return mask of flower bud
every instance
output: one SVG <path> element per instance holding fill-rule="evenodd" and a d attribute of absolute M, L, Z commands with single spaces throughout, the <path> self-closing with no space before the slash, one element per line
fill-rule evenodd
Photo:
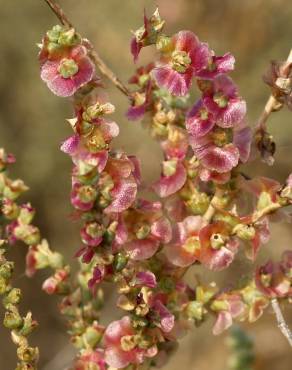
<path fill-rule="evenodd" d="M 13 200 L 17 199 L 20 195 L 29 189 L 24 183 L 22 180 L 13 180 L 15 181 L 10 181 L 9 183 L 4 189 L 3 193 L 4 197 L 9 198 L 7 199 Z"/>
<path fill-rule="evenodd" d="M 159 35 L 157 38 L 156 44 L 156 48 L 161 52 L 164 53 L 170 52 L 173 46 L 171 39 L 171 38 L 164 35 Z"/>
<path fill-rule="evenodd" d="M 123 270 L 126 266 L 128 262 L 128 257 L 125 255 L 121 253 L 119 253 L 115 255 L 113 264 L 115 271 L 119 272 Z"/>
<path fill-rule="evenodd" d="M 21 329 L 19 330 L 19 334 L 26 337 L 27 336 L 37 327 L 38 323 L 34 320 L 33 320 L 31 312 L 28 312 L 26 316 L 26 317 L 23 318 L 23 325 Z"/>
<path fill-rule="evenodd" d="M 23 205 L 20 208 L 20 212 L 18 217 L 18 221 L 23 224 L 30 224 L 34 217 L 35 213 L 35 209 L 31 207 L 30 203 Z"/>
<path fill-rule="evenodd" d="M 23 324 L 23 320 L 18 311 L 16 307 L 10 304 L 7 309 L 8 310 L 5 314 L 3 323 L 6 328 L 11 329 L 16 329 L 20 328 Z"/>
<path fill-rule="evenodd" d="M 14 268 L 14 263 L 12 262 L 6 262 L 1 265 L 0 266 L 0 277 L 5 278 L 3 279 L 9 280 L 12 276 L 12 275 Z"/>
<path fill-rule="evenodd" d="M 7 199 L 4 199 L 3 201 L 2 210 L 1 210 L 5 217 L 9 220 L 14 220 L 18 217 L 19 213 L 19 207 L 16 203 L 11 200 Z"/>
<path fill-rule="evenodd" d="M 251 240 L 255 237 L 256 233 L 256 232 L 255 228 L 251 225 L 241 224 L 239 224 L 234 227 L 233 231 L 240 239 L 247 240 Z"/>
<path fill-rule="evenodd" d="M 9 306 L 9 304 L 16 305 L 20 302 L 21 298 L 21 290 L 17 288 L 12 288 L 9 293 L 3 298 L 3 304 L 5 308 Z"/>
<path fill-rule="evenodd" d="M 186 313 L 189 318 L 194 319 L 201 321 L 203 317 L 204 312 L 204 308 L 202 303 L 197 301 L 193 301 L 189 302 L 186 309 Z"/>
<path fill-rule="evenodd" d="M 33 363 L 37 361 L 39 356 L 39 351 L 37 347 L 33 347 L 23 346 L 17 348 L 17 355 L 20 360 L 27 363 Z"/>
<path fill-rule="evenodd" d="M 34 245 L 39 243 L 40 239 L 40 231 L 36 226 L 24 224 L 19 224 L 21 225 L 16 226 L 13 233 L 16 238 L 24 242 L 25 244 L 30 245 Z"/>
<path fill-rule="evenodd" d="M 171 175 L 175 174 L 177 167 L 177 160 L 175 159 L 171 159 L 173 160 L 163 161 L 162 167 L 163 165 L 162 171 L 164 176 L 173 176 Z"/>

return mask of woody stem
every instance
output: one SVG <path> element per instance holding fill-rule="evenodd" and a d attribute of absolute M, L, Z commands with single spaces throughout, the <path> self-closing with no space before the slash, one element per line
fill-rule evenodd
<path fill-rule="evenodd" d="M 121 92 L 131 100 L 134 98 L 131 92 L 128 88 L 115 74 L 106 64 L 101 58 L 96 51 L 91 51 L 91 56 L 96 65 L 99 69 L 101 73 L 111 81 Z M 67 17 L 62 9 L 59 4 L 58 4 L 53 0 L 44 0 L 57 17 L 61 23 L 61 24 L 70 28 L 75 28 Z"/>
<path fill-rule="evenodd" d="M 272 308 L 275 314 L 279 329 L 286 338 L 288 341 L 291 347 L 292 347 L 292 333 L 287 324 L 282 313 L 278 300 L 275 298 L 274 297 L 271 301 Z"/>

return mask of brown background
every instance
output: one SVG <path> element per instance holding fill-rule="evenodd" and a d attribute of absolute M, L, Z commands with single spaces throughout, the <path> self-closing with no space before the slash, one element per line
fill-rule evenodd
<path fill-rule="evenodd" d="M 78 227 L 73 228 L 68 216 L 71 210 L 68 195 L 70 187 L 70 160 L 58 150 L 60 142 L 70 134 L 70 127 L 64 121 L 72 115 L 69 102 L 53 96 L 39 79 L 36 45 L 46 30 L 58 22 L 42 0 L 0 0 L 0 145 L 17 155 L 17 162 L 12 171 L 12 175 L 23 178 L 32 190 L 26 196 L 38 210 L 36 221 L 54 248 L 63 251 L 72 263 L 74 251 L 79 247 Z M 249 106 L 249 119 L 252 125 L 262 109 L 269 92 L 262 82 L 261 77 L 269 61 L 274 58 L 285 58 L 292 45 L 292 2 L 288 0 L 121 0 L 62 0 L 62 5 L 80 32 L 91 40 L 105 60 L 125 82 L 134 68 L 129 52 L 130 30 L 141 26 L 143 7 L 150 13 L 158 3 L 162 15 L 167 21 L 167 32 L 171 33 L 181 29 L 189 29 L 197 33 L 201 40 L 208 41 L 218 54 L 231 51 L 237 59 L 236 70 L 233 76 Z M 43 273 L 31 281 L 23 275 L 25 248 L 21 245 L 13 247 L 11 254 L 18 262 L 15 283 L 24 290 L 23 310 L 31 309 L 41 325 L 33 336 L 33 342 L 39 344 L 41 352 L 40 370 L 63 370 L 68 364 L 73 351 L 67 343 L 64 324 L 57 314 L 57 299 L 48 297 L 40 291 L 41 282 L 47 274 Z M 225 336 L 213 337 L 210 332 L 212 322 L 208 322 L 184 339 L 178 352 L 167 366 L 167 370 L 225 370 L 227 351 L 224 345 Z M 124 115 L 128 102 L 106 81 L 112 101 L 116 106 L 116 119 L 120 126 L 121 133 L 115 144 L 142 158 L 144 181 L 151 181 L 158 176 L 161 155 L 157 144 L 151 141 L 147 132 L 141 128 L 140 124 L 127 122 Z M 274 316 L 268 311 L 256 324 L 245 327 L 255 340 L 258 360 L 258 370 L 291 370 L 291 351 L 276 327 Z M 276 114 L 270 121 L 270 126 L 278 144 L 277 166 L 272 169 L 260 163 L 251 165 L 248 173 L 266 175 L 282 180 L 291 172 L 292 113 L 285 111 Z M 260 257 L 263 261 L 268 256 L 278 257 L 283 249 L 291 248 L 292 234 L 291 225 L 272 225 L 273 236 L 269 244 L 261 250 Z M 0 327 L 0 370 L 14 369 L 15 350 L 8 337 L 8 332 Z M 222 282 L 237 278 L 253 267 L 240 257 L 226 274 L 204 276 L 205 282 L 215 278 Z M 141 63 L 151 59 L 151 51 L 144 51 Z M 286 316 L 292 318 L 288 306 L 284 311 Z M 4 313 L 0 307 L 1 320 Z"/>

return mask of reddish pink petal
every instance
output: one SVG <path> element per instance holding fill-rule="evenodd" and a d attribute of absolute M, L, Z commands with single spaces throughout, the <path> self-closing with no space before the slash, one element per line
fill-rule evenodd
<path fill-rule="evenodd" d="M 190 51 L 190 57 L 192 61 L 191 65 L 193 69 L 196 76 L 204 69 L 207 67 L 211 57 L 211 52 L 208 46 L 208 44 L 204 43 L 200 43 L 194 50 Z"/>
<path fill-rule="evenodd" d="M 210 248 L 201 251 L 200 261 L 208 268 L 211 270 L 216 271 L 220 271 L 228 267 L 232 262 L 234 258 L 234 252 L 225 247 L 221 247 L 221 248 L 215 251 Z"/>
<path fill-rule="evenodd" d="M 164 66 L 159 66 L 153 69 L 152 74 L 156 81 L 159 87 L 163 87 L 167 89 L 170 93 L 176 96 L 183 96 L 187 94 L 190 88 L 192 79 L 193 73 L 192 69 L 190 68 L 184 73 L 180 73 L 174 70 L 170 66 L 166 65 Z"/>
<path fill-rule="evenodd" d="M 227 107 L 222 112 L 218 117 L 220 119 L 216 122 L 218 126 L 225 128 L 232 127 L 242 121 L 246 114 L 246 103 L 245 101 L 238 98 L 233 98 L 235 99 L 230 99 Z"/>
<path fill-rule="evenodd" d="M 174 315 L 164 306 L 160 300 L 157 300 L 154 304 L 152 308 L 153 310 L 157 312 L 160 318 L 160 323 L 162 331 L 166 332 L 167 333 L 171 331 L 173 329 L 175 320 L 174 317 Z"/>
<path fill-rule="evenodd" d="M 206 119 L 202 119 L 199 112 L 203 105 L 201 101 L 195 104 L 195 105 L 188 114 L 186 121 L 186 127 L 190 135 L 194 136 L 195 137 L 200 137 L 205 135 L 213 128 L 215 124 L 215 120 L 214 120 L 210 117 Z"/>
<path fill-rule="evenodd" d="M 143 199 L 141 199 L 141 198 L 137 200 L 137 208 L 143 212 L 152 212 L 159 211 L 162 209 L 162 205 L 161 202 L 157 201 L 154 202 Z"/>
<path fill-rule="evenodd" d="M 151 235 L 158 239 L 158 241 L 162 242 L 163 243 L 167 243 L 171 240 L 172 234 L 172 230 L 170 222 L 165 218 L 160 218 L 160 219 L 153 223 L 151 227 Z"/>
<path fill-rule="evenodd" d="M 143 272 L 138 272 L 135 279 L 135 286 L 145 286 L 151 288 L 155 288 L 157 285 L 156 277 L 155 276 L 151 271 L 141 271 Z"/>
<path fill-rule="evenodd" d="M 169 262 L 176 266 L 182 267 L 186 267 L 192 265 L 197 259 L 198 261 L 198 256 L 195 254 L 188 253 L 181 245 L 172 244 L 168 245 L 164 248 L 164 250 L 165 254 Z"/>
<path fill-rule="evenodd" d="M 78 61 L 78 65 L 79 69 L 78 73 L 71 78 L 75 81 L 74 82 L 76 90 L 83 86 L 90 81 L 91 81 L 95 74 L 95 66 L 94 64 L 89 57 L 84 57 Z"/>
<path fill-rule="evenodd" d="M 139 159 L 135 156 L 128 156 L 128 159 L 132 162 L 134 169 L 132 172 L 133 175 L 137 183 L 140 184 L 141 182 L 141 164 Z"/>
<path fill-rule="evenodd" d="M 62 76 L 58 74 L 51 80 L 47 82 L 47 85 L 50 90 L 56 95 L 60 97 L 67 97 L 71 96 L 76 92 L 78 88 L 77 88 L 73 79 L 71 78 L 64 79 Z"/>
<path fill-rule="evenodd" d="M 130 319 L 128 316 L 124 316 L 121 320 L 114 321 L 108 325 L 105 331 L 104 336 L 105 342 L 107 346 L 111 345 L 115 345 L 119 343 L 121 337 L 126 335 L 130 335 L 134 333 L 133 332 Z"/>
<path fill-rule="evenodd" d="M 249 158 L 251 146 L 252 136 L 252 131 L 250 127 L 245 127 L 237 131 L 236 129 L 234 133 L 233 144 L 238 148 L 241 162 L 246 163 Z"/>
<path fill-rule="evenodd" d="M 205 168 L 202 168 L 199 173 L 199 176 L 201 180 L 205 182 L 212 181 L 219 184 L 223 184 L 229 181 L 231 176 L 231 173 L 229 172 L 224 173 L 220 173 L 213 171 L 211 171 Z"/>
<path fill-rule="evenodd" d="M 199 45 L 199 40 L 197 36 L 192 32 L 183 30 L 174 35 L 172 39 L 175 49 L 176 50 L 189 52 L 194 49 Z"/>
<path fill-rule="evenodd" d="M 224 173 L 229 171 L 233 168 L 237 166 L 239 159 L 239 151 L 233 144 L 229 144 L 222 148 L 213 146 L 213 148 L 207 150 L 202 157 L 201 160 L 202 165 L 213 171 L 219 172 L 220 173 Z"/>
<path fill-rule="evenodd" d="M 111 140 L 119 135 L 119 127 L 116 123 L 112 121 L 108 121 L 104 120 L 101 125 L 100 127 L 103 133 L 104 137 L 105 140 L 107 141 L 111 141 Z"/>
<path fill-rule="evenodd" d="M 108 365 L 112 367 L 117 369 L 121 369 L 124 368 L 130 364 L 130 359 L 128 358 L 128 354 L 117 347 L 109 347 L 105 349 L 105 360 Z"/>
<path fill-rule="evenodd" d="M 131 259 L 136 260 L 143 260 L 151 258 L 156 252 L 158 249 L 160 243 L 157 241 L 149 239 L 140 240 L 136 239 L 125 244 L 124 248 L 129 254 Z"/>
<path fill-rule="evenodd" d="M 175 193 L 182 188 L 185 183 L 186 179 L 186 172 L 185 168 L 182 163 L 178 163 L 177 168 L 175 174 L 174 174 L 170 176 L 162 176 L 160 180 L 153 185 L 154 190 L 160 197 L 164 198 L 169 196 Z"/>
<path fill-rule="evenodd" d="M 140 104 L 142 105 L 134 106 L 129 107 L 129 108 L 126 115 L 129 120 L 133 120 L 133 121 L 142 119 L 145 114 L 146 110 L 146 105 L 144 104 Z"/>
<path fill-rule="evenodd" d="M 131 52 L 132 55 L 135 63 L 137 62 L 138 58 L 139 55 L 142 48 L 142 44 L 136 41 L 136 37 L 133 37 L 131 40 L 130 48 Z"/>
<path fill-rule="evenodd" d="M 80 138 L 78 135 L 74 135 L 70 137 L 63 142 L 60 149 L 65 153 L 70 155 L 74 155 L 76 152 L 78 148 L 80 142 Z"/>
<path fill-rule="evenodd" d="M 218 335 L 222 333 L 225 330 L 229 328 L 232 324 L 232 317 L 230 313 L 226 311 L 222 311 L 218 313 L 217 319 L 212 331 L 214 335 Z"/>
<path fill-rule="evenodd" d="M 116 184 L 114 188 L 111 192 L 111 196 L 113 197 L 113 201 L 111 203 L 104 211 L 106 213 L 119 213 L 127 209 L 132 205 L 135 200 L 137 192 L 137 185 L 133 178 L 126 178 L 128 179 L 123 179 Z"/>
<path fill-rule="evenodd" d="M 58 75 L 58 71 L 59 61 L 47 61 L 42 65 L 41 70 L 41 75 L 40 75 L 42 80 L 47 83 L 50 81 L 51 81 Z"/>

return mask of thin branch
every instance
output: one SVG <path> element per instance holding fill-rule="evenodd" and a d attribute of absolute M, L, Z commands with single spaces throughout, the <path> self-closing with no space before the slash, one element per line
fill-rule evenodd
<path fill-rule="evenodd" d="M 131 100 L 134 98 L 131 92 L 127 87 L 115 74 L 106 64 L 100 57 L 96 51 L 92 51 L 91 56 L 97 66 L 102 74 L 108 78 L 119 90 Z M 71 28 L 75 28 L 65 14 L 61 7 L 53 0 L 44 0 L 60 21 L 63 25 Z"/>
<path fill-rule="evenodd" d="M 210 203 L 208 208 L 203 216 L 203 218 L 206 223 L 210 223 L 210 222 L 214 215 L 216 210 L 216 208 L 214 204 L 216 200 L 216 199 L 220 199 L 224 194 L 224 190 L 220 189 L 217 188 L 215 193 Z"/>
<path fill-rule="evenodd" d="M 284 336 L 285 336 L 289 343 L 292 348 L 292 333 L 287 324 L 282 313 L 278 300 L 275 298 L 274 297 L 271 301 L 271 304 L 276 317 L 277 323 L 280 330 Z"/>
<path fill-rule="evenodd" d="M 72 28 L 73 26 L 72 24 L 66 16 L 64 12 L 60 6 L 52 0 L 45 0 L 45 1 L 63 25 Z"/>

